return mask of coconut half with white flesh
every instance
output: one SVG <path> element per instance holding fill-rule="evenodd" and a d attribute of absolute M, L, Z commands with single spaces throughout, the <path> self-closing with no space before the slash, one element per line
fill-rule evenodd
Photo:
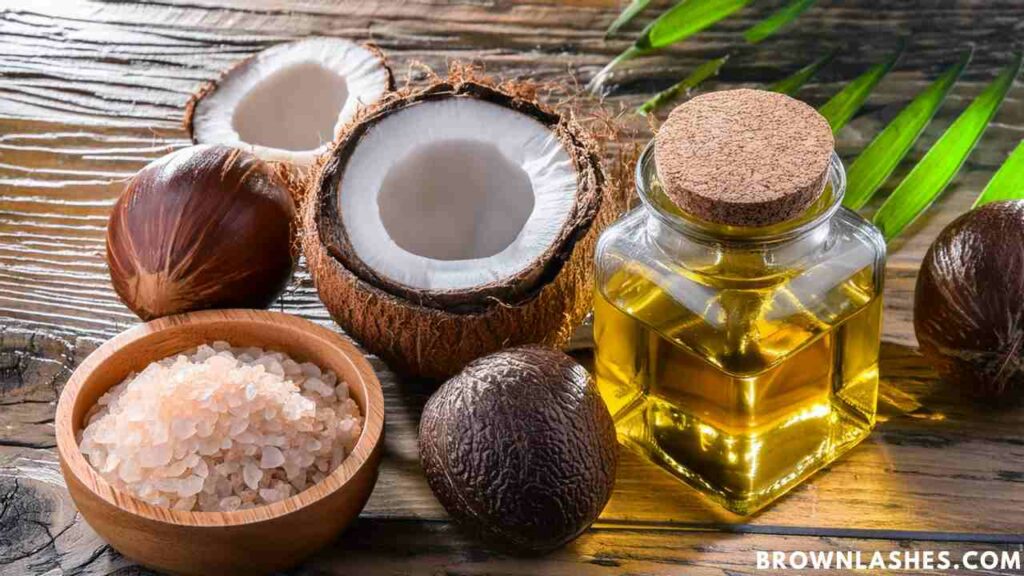
<path fill-rule="evenodd" d="M 450 376 L 473 359 L 508 346 L 530 343 L 563 346 L 589 309 L 592 298 L 592 254 L 599 230 L 615 216 L 614 202 L 603 202 L 605 181 L 594 142 L 577 123 L 532 101 L 476 81 L 444 81 L 420 91 L 389 98 L 347 127 L 312 179 L 304 212 L 303 247 L 320 296 L 336 321 L 351 335 L 402 372 L 434 378 Z"/>
<path fill-rule="evenodd" d="M 317 37 L 274 46 L 241 62 L 196 94 L 186 111 L 185 123 L 196 143 L 222 144 L 246 150 L 266 161 L 287 164 L 301 169 L 309 166 L 327 149 L 337 133 L 362 108 L 378 102 L 392 87 L 392 75 L 379 51 L 341 38 Z"/>

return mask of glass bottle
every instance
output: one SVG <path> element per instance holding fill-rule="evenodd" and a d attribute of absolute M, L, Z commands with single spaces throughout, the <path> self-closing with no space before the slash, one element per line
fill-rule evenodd
<path fill-rule="evenodd" d="M 833 153 L 825 186 L 818 199 L 798 216 L 771 226 L 752 228 L 708 223 L 682 211 L 665 195 L 658 181 L 653 143 L 644 151 L 637 168 L 637 189 L 643 204 L 612 225 L 601 237 L 596 252 L 595 355 L 597 382 L 615 421 L 620 442 L 733 511 L 745 515 L 762 507 L 862 441 L 875 423 L 885 247 L 880 231 L 855 213 L 841 206 L 846 176 L 839 158 Z"/>

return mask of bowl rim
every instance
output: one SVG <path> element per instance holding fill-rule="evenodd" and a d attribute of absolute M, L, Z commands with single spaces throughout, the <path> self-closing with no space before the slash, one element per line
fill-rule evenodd
<path fill-rule="evenodd" d="M 366 466 L 371 465 L 371 457 L 382 440 L 384 419 L 384 404 L 381 384 L 369 362 L 357 347 L 339 334 L 304 318 L 278 311 L 241 309 L 222 309 L 191 312 L 165 317 L 131 327 L 108 340 L 91 353 L 75 370 L 62 390 L 55 415 L 55 428 L 58 451 L 65 474 L 70 474 L 91 493 L 119 510 L 158 522 L 191 527 L 214 527 L 239 526 L 269 521 L 301 510 L 317 503 L 341 489 Z M 365 395 L 364 419 L 362 431 L 352 451 L 339 466 L 320 482 L 286 499 L 249 509 L 224 512 L 184 511 L 152 505 L 128 493 L 115 488 L 100 475 L 80 451 L 72 422 L 73 411 L 83 384 L 93 372 L 101 368 L 115 351 L 130 344 L 179 326 L 215 322 L 222 323 L 257 323 L 299 330 L 333 348 L 350 363 L 361 380 Z"/>

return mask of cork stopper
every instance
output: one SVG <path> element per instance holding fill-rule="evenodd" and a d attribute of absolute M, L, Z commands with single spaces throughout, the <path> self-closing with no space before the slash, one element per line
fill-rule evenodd
<path fill-rule="evenodd" d="M 756 227 L 779 223 L 797 216 L 816 200 L 824 188 L 834 147 L 834 138 L 829 124 L 818 112 L 805 103 L 778 93 L 746 89 L 710 93 L 696 97 L 674 109 L 655 137 L 655 155 L 658 177 L 667 196 L 681 209 L 699 218 L 721 224 Z"/>

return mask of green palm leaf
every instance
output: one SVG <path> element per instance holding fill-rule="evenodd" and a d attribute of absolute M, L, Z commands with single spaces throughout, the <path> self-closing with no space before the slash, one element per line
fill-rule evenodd
<path fill-rule="evenodd" d="M 792 95 L 811 79 L 821 68 L 835 57 L 836 50 L 833 50 L 798 70 L 791 75 L 767 87 L 768 90 L 788 95 Z"/>
<path fill-rule="evenodd" d="M 995 201 L 1024 199 L 1024 140 L 1015 149 L 992 178 L 976 201 L 974 207 Z"/>
<path fill-rule="evenodd" d="M 819 108 L 819 111 L 826 119 L 836 134 L 854 115 L 877 85 L 888 73 L 899 59 L 903 51 L 903 43 L 899 48 L 884 61 L 873 66 L 850 83 L 842 90 Z"/>
<path fill-rule="evenodd" d="M 728 59 L 729 55 L 705 62 L 684 79 L 675 85 L 651 98 L 638 108 L 637 113 L 642 114 L 650 113 L 665 103 L 673 99 L 681 93 L 692 89 L 710 77 L 716 75 Z M 767 38 L 795 19 L 817 0 L 791 0 L 787 5 L 757 23 L 746 31 L 744 35 L 748 43 L 755 44 Z"/>
<path fill-rule="evenodd" d="M 717 75 L 722 66 L 729 60 L 729 54 L 722 57 L 704 62 L 689 75 L 681 81 L 667 89 L 657 94 L 645 102 L 637 109 L 637 113 L 642 115 L 650 113 L 665 103 L 675 98 L 680 94 L 688 91 L 696 87 L 712 76 Z"/>
<path fill-rule="evenodd" d="M 916 96 L 872 141 L 855 160 L 848 172 L 848 186 L 843 204 L 856 211 L 870 200 L 878 189 L 889 177 L 912 147 L 944 102 L 949 92 L 971 60 L 973 49 L 968 49 L 959 61 L 948 69 L 927 88 Z"/>
<path fill-rule="evenodd" d="M 771 36 L 784 26 L 792 22 L 817 1 L 815 0 L 791 0 L 787 4 L 750 28 L 743 35 L 748 44 L 756 44 Z"/>
<path fill-rule="evenodd" d="M 644 29 L 634 46 L 641 51 L 649 51 L 663 48 L 692 36 L 749 4 L 750 0 L 684 0 L 661 15 Z"/>
<path fill-rule="evenodd" d="M 612 70 L 621 63 L 634 57 L 652 52 L 683 40 L 703 30 L 749 4 L 753 0 L 683 0 L 646 26 L 640 36 L 633 45 L 610 62 L 588 83 L 588 88 L 593 91 L 599 88 Z"/>
<path fill-rule="evenodd" d="M 892 193 L 876 214 L 873 221 L 881 230 L 887 240 L 892 239 L 931 205 L 957 174 L 1000 106 L 1020 69 L 1023 53 L 1018 52 L 1012 61 L 960 115 Z"/>
<path fill-rule="evenodd" d="M 631 21 L 639 14 L 650 4 L 651 0 L 632 0 L 630 4 L 624 9 L 606 31 L 605 39 L 617 33 L 620 29 Z"/>

